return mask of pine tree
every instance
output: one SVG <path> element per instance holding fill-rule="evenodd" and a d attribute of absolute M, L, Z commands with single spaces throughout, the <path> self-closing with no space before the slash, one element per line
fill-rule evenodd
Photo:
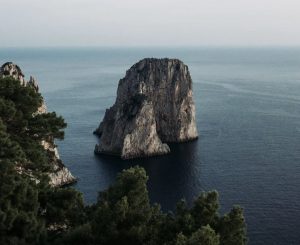
<path fill-rule="evenodd" d="M 240 206 L 236 206 L 229 212 L 230 213 L 225 215 L 221 218 L 219 231 L 221 236 L 221 245 L 242 245 L 247 244 L 246 230 L 246 226 L 242 208 L 238 207 Z"/>
<path fill-rule="evenodd" d="M 134 167 L 124 171 L 118 176 L 115 184 L 99 195 L 98 208 L 96 212 L 96 217 L 92 225 L 93 232 L 97 235 L 97 240 L 102 244 L 143 244 L 143 241 L 147 235 L 147 226 L 150 221 L 152 210 L 150 206 L 146 183 L 148 179 L 144 169 L 138 167 Z"/>
<path fill-rule="evenodd" d="M 191 235 L 187 242 L 187 245 L 218 245 L 220 244 L 219 237 L 212 228 L 208 225 L 201 227 L 200 229 Z"/>
<path fill-rule="evenodd" d="M 0 162 L 0 240 L 0 244 L 40 244 L 45 240 L 46 234 L 45 225 L 43 219 L 39 217 L 39 212 L 38 191 L 36 187 L 36 183 L 27 177 L 16 173 L 12 163 L 6 160 Z"/>
<path fill-rule="evenodd" d="M 193 217 L 195 221 L 195 228 L 198 229 L 202 227 L 203 226 L 210 225 L 211 227 L 215 227 L 218 222 L 219 217 L 218 210 L 219 206 L 218 193 L 215 191 L 210 191 L 212 192 L 203 193 L 195 200 L 194 205 L 191 211 Z"/>
<path fill-rule="evenodd" d="M 51 169 L 52 165 L 49 162 L 51 157 L 41 144 L 41 140 L 56 139 L 63 139 L 64 135 L 63 129 L 67 126 L 62 117 L 58 117 L 54 112 L 50 113 L 36 114 L 38 108 L 42 105 L 43 99 L 40 94 L 35 91 L 31 86 L 22 86 L 19 81 L 13 79 L 13 78 L 8 77 L 6 78 L 0 78 L 0 118 L 7 134 L 12 142 L 20 147 L 25 155 L 26 160 L 22 162 L 23 167 L 37 173 L 41 173 Z"/>

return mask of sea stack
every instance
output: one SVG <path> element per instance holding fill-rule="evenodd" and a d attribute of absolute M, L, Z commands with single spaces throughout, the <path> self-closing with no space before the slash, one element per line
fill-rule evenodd
<path fill-rule="evenodd" d="M 53 166 L 53 171 L 48 173 L 47 173 L 50 179 L 50 185 L 56 187 L 67 185 L 76 182 L 76 179 L 66 167 L 62 162 L 58 153 L 58 151 L 55 145 L 53 138 L 50 138 L 46 141 L 41 141 L 41 145 L 43 146 L 46 151 L 48 151 L 51 156 L 51 163 Z M 3 64 L 0 70 L 0 77 L 5 77 L 9 76 L 19 81 L 22 86 L 29 86 L 33 88 L 37 92 L 39 92 L 39 87 L 37 82 L 34 77 L 30 76 L 29 81 L 26 81 L 23 73 L 19 66 L 11 62 L 6 62 L 8 63 Z M 38 114 L 47 113 L 47 109 L 44 99 L 42 105 L 38 109 L 38 110 L 34 115 Z M 25 169 L 19 169 L 20 173 L 28 171 Z"/>
<path fill-rule="evenodd" d="M 176 142 L 184 142 L 193 140 L 198 138 L 195 116 L 195 105 L 193 100 L 192 81 L 188 68 L 183 62 L 177 59 L 165 59 L 146 58 L 133 65 L 126 73 L 125 77 L 119 81 L 116 100 L 114 105 L 106 111 L 104 118 L 94 133 L 100 136 L 100 142 L 95 148 L 95 153 L 117 155 L 124 159 L 136 158 L 166 154 L 171 151 L 167 143 Z"/>

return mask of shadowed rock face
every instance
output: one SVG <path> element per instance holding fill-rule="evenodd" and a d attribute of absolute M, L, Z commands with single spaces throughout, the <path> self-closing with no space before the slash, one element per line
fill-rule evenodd
<path fill-rule="evenodd" d="M 121 156 L 124 159 L 164 154 L 169 153 L 170 149 L 168 145 L 162 142 L 182 142 L 196 139 L 198 136 L 195 119 L 195 106 L 193 101 L 192 84 L 192 80 L 187 66 L 177 59 L 144 59 L 134 65 L 126 72 L 126 76 L 119 81 L 116 103 L 109 109 L 107 109 L 103 120 L 95 131 L 100 137 L 100 143 L 95 148 L 96 153 L 112 154 Z"/>
<path fill-rule="evenodd" d="M 50 178 L 50 185 L 58 187 L 58 186 L 62 186 L 76 182 L 76 179 L 71 173 L 65 166 L 60 159 L 57 149 L 52 138 L 50 138 L 46 141 L 42 141 L 41 144 L 52 156 L 51 163 L 53 166 L 53 172 L 49 173 L 48 174 Z M 19 80 L 22 86 L 29 86 L 35 89 L 36 92 L 39 92 L 38 84 L 35 79 L 31 76 L 29 81 L 27 82 L 24 75 L 21 70 L 19 66 L 11 62 L 6 62 L 8 63 L 3 64 L 0 70 L 0 77 L 10 76 L 17 80 Z M 38 109 L 38 110 L 35 114 L 47 113 L 47 108 L 44 100 L 42 104 Z M 26 169 L 18 169 L 18 172 L 31 175 Z"/>

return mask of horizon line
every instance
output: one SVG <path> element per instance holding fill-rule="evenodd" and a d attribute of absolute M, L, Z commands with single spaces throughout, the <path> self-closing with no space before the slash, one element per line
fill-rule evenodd
<path fill-rule="evenodd" d="M 9 46 L 4 46 L 0 47 L 0 49 L 55 49 L 53 48 L 62 49 L 95 49 L 99 48 L 99 49 L 103 48 L 110 49 L 127 48 L 132 49 L 140 49 L 144 48 L 146 49 L 157 48 L 172 49 L 179 48 L 183 48 L 187 49 L 188 48 L 192 49 L 199 48 L 300 48 L 300 44 L 298 45 L 171 45 L 173 46 L 167 45 L 89 45 L 91 46 L 83 45 L 56 45 L 26 46 L 17 45 Z"/>

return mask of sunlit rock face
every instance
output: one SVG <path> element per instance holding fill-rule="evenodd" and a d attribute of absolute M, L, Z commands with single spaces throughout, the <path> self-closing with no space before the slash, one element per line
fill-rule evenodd
<path fill-rule="evenodd" d="M 95 152 L 98 153 L 118 155 L 125 159 L 165 154 L 170 153 L 170 147 L 165 143 L 172 142 L 183 142 L 197 139 L 198 135 L 195 118 L 195 105 L 193 101 L 192 80 L 187 66 L 181 61 L 177 59 L 160 59 L 148 58 L 140 61 L 131 67 L 126 73 L 125 77 L 119 81 L 116 102 L 111 108 L 107 109 L 103 120 L 100 124 L 95 133 L 100 136 L 100 142 L 95 148 Z"/>
<path fill-rule="evenodd" d="M 3 64 L 1 68 L 0 69 L 0 76 L 3 77 L 9 76 L 15 79 L 20 81 L 21 85 L 22 85 L 26 86 L 27 82 L 26 82 L 24 77 L 25 77 L 20 68 L 18 65 L 12 63 L 12 62 L 8 62 L 4 64 Z"/>
<path fill-rule="evenodd" d="M 52 138 L 50 138 L 46 141 L 42 141 L 41 144 L 44 148 L 44 149 L 48 151 L 49 155 L 51 155 L 51 163 L 53 166 L 53 171 L 48 173 L 50 180 L 50 185 L 58 187 L 59 186 L 64 186 L 73 183 L 77 180 L 65 166 L 62 162 L 59 156 L 58 151 Z M 34 77 L 30 76 L 29 81 L 26 81 L 23 73 L 19 66 L 11 62 L 6 62 L 8 63 L 3 64 L 0 70 L 0 77 L 12 77 L 17 80 L 19 80 L 22 86 L 29 86 L 33 88 L 37 92 L 39 92 L 39 87 L 37 82 Z M 38 110 L 35 114 L 47 113 L 47 108 L 45 103 L 43 99 L 42 105 L 38 109 Z M 28 171 L 26 172 L 26 169 L 21 169 L 20 173 L 28 173 Z"/>

